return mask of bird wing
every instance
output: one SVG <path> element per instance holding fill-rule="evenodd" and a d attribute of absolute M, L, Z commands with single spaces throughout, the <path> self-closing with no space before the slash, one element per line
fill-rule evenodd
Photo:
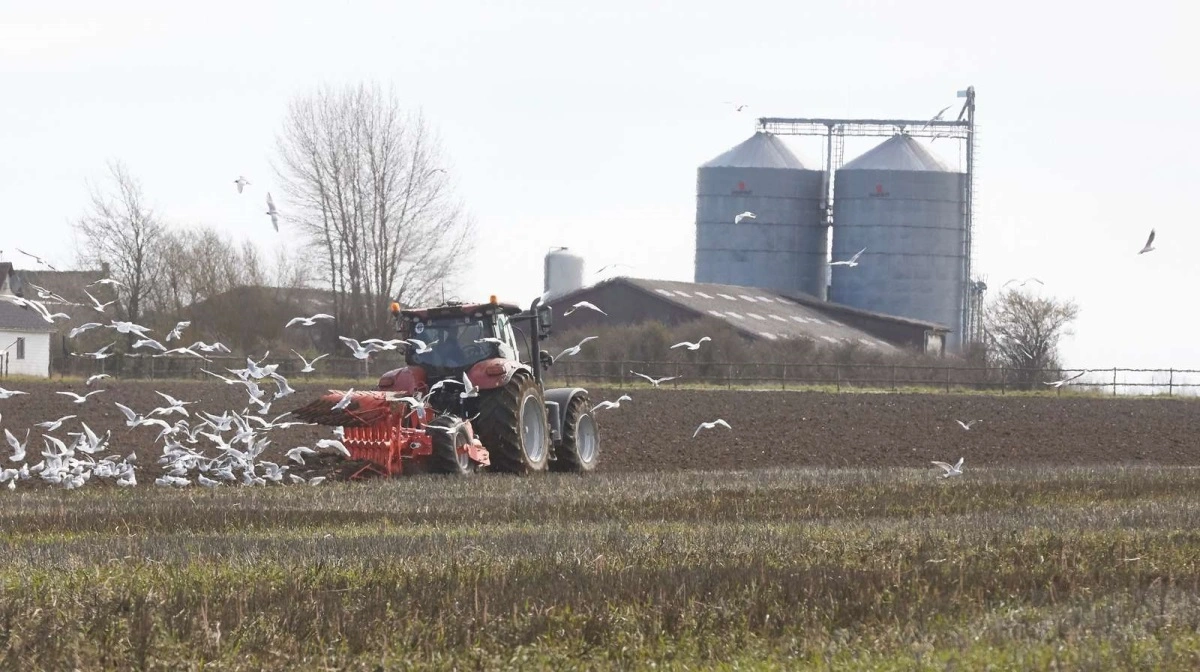
<path fill-rule="evenodd" d="M 269 211 L 275 211 L 276 208 L 271 195 L 269 191 L 266 196 L 266 199 Z"/>
<path fill-rule="evenodd" d="M 138 416 L 134 411 L 128 407 L 118 402 L 114 402 L 115 405 L 127 418 L 131 422 L 136 420 Z"/>
<path fill-rule="evenodd" d="M 656 382 L 654 379 L 647 375 L 635 372 L 634 373 L 631 369 L 630 373 L 639 377 L 643 378 L 652 383 Z"/>
<path fill-rule="evenodd" d="M 949 473 L 953 468 L 951 465 L 945 462 L 937 461 L 931 461 L 932 464 L 940 467 Z"/>
<path fill-rule="evenodd" d="M 957 462 L 954 467 L 956 470 L 960 470 L 964 462 L 964 458 L 960 456 L 960 458 Z"/>
<path fill-rule="evenodd" d="M 1153 242 L 1155 238 L 1156 233 L 1154 229 L 1153 228 L 1149 235 L 1146 245 L 1147 247 L 1150 246 Z"/>
<path fill-rule="evenodd" d="M 849 262 L 854 262 L 858 260 L 861 255 L 865 252 L 866 248 L 864 247 L 854 255 L 852 257 Z"/>
<path fill-rule="evenodd" d="M 306 320 L 301 317 L 294 317 L 285 325 L 285 329 L 290 327 L 297 323 L 302 323 Z"/>
<path fill-rule="evenodd" d="M 730 425 L 728 423 L 722 419 L 718 419 L 712 424 L 722 426 L 726 428 L 730 428 L 731 429 Z"/>

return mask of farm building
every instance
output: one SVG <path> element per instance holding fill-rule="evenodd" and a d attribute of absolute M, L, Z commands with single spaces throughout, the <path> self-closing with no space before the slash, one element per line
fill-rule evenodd
<path fill-rule="evenodd" d="M 50 327 L 49 357 L 53 370 L 62 370 L 62 362 L 70 357 L 70 352 L 76 348 L 98 348 L 107 342 L 100 331 L 92 331 L 72 342 L 66 336 L 74 328 L 92 320 L 107 323 L 115 307 L 109 306 L 109 315 L 102 315 L 94 310 L 85 291 L 104 303 L 117 300 L 116 291 L 109 285 L 88 286 L 108 276 L 109 269 L 106 265 L 99 270 L 63 271 L 20 269 L 12 269 L 9 289 L 12 294 L 42 303 L 52 313 L 64 312 L 72 316 L 69 320 L 57 319 Z M 61 302 L 58 298 L 41 296 L 35 286 L 65 300 Z"/>
<path fill-rule="evenodd" d="M 11 287 L 17 283 L 11 263 L 0 261 L 0 374 L 49 377 L 50 373 L 50 351 L 51 333 L 56 329 L 33 310 L 2 299 L 16 296 Z"/>
<path fill-rule="evenodd" d="M 674 325 L 706 317 L 720 319 L 748 338 L 771 340 L 806 339 L 829 345 L 856 345 L 891 350 L 905 349 L 941 356 L 949 329 L 942 325 L 866 311 L 830 303 L 799 292 L 785 292 L 722 284 L 696 283 L 617 277 L 591 286 L 551 296 L 547 302 L 554 307 L 555 329 L 563 331 L 595 324 L 628 325 L 651 321 Z M 562 314 L 579 301 L 592 302 L 607 313 L 607 317 L 590 310 L 577 310 L 566 316 Z"/>

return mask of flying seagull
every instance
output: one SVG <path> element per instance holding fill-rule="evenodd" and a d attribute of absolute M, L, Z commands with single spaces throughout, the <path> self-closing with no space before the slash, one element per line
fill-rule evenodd
<path fill-rule="evenodd" d="M 165 337 L 165 341 L 169 342 L 175 339 L 180 339 L 184 329 L 191 325 L 191 321 L 180 321 L 175 326 Z"/>
<path fill-rule="evenodd" d="M 1057 388 L 1061 387 L 1067 383 L 1078 378 L 1089 372 L 1085 370 L 1073 376 L 1056 381 L 1050 382 L 1044 382 L 1044 384 Z"/>
<path fill-rule="evenodd" d="M 622 395 L 614 401 L 607 401 L 609 400 L 602 401 L 595 405 L 591 410 L 594 412 L 599 409 L 612 409 L 619 408 L 622 401 L 632 401 L 631 397 L 627 395 Z"/>
<path fill-rule="evenodd" d="M 970 430 L 973 425 L 975 424 L 980 420 L 971 420 L 964 423 L 964 422 L 960 420 L 955 421 L 965 430 Z"/>
<path fill-rule="evenodd" d="M 328 356 L 329 353 L 319 355 L 310 361 L 305 359 L 301 354 L 294 350 L 291 351 L 300 358 L 304 364 L 304 366 L 301 370 L 302 373 L 310 373 L 315 371 L 313 365 L 322 358 Z"/>
<path fill-rule="evenodd" d="M 848 267 L 854 267 L 858 265 L 858 260 L 863 253 L 865 252 L 866 248 L 864 248 L 852 256 L 849 260 L 841 261 L 832 261 L 828 264 L 831 266 L 844 265 Z"/>
<path fill-rule="evenodd" d="M 1033 277 L 1027 278 L 1018 285 L 1021 287 L 1023 287 L 1030 282 L 1035 282 L 1040 285 L 1044 286 L 1044 282 L 1037 278 Z M 1016 278 L 1011 279 L 1004 284 L 1004 287 L 1008 287 L 1011 283 L 1017 282 Z"/>
<path fill-rule="evenodd" d="M 704 422 L 699 425 L 694 433 L 693 438 L 697 436 L 699 432 L 705 429 L 711 429 L 719 425 L 731 430 L 730 425 L 722 419 L 718 419 L 712 422 Z"/>
<path fill-rule="evenodd" d="M 945 462 L 937 461 L 931 461 L 932 464 L 941 467 L 945 472 L 942 478 L 950 478 L 951 476 L 962 475 L 962 467 L 964 460 L 961 456 L 955 465 L 951 465 Z"/>
<path fill-rule="evenodd" d="M 565 349 L 556 356 L 551 359 L 555 362 L 560 358 L 564 356 L 572 356 L 576 355 L 580 352 L 583 345 L 590 341 L 599 338 L 596 336 L 590 336 L 585 338 L 576 345 Z"/>
<path fill-rule="evenodd" d="M 103 389 L 98 389 L 83 395 L 82 396 L 70 391 L 60 391 L 55 393 L 57 394 L 71 397 L 76 404 L 83 404 L 90 396 L 107 391 Z"/>
<path fill-rule="evenodd" d="M 24 251 L 17 247 L 17 251 L 21 253 L 34 259 L 38 263 L 45 266 L 51 270 L 57 271 L 58 269 L 55 268 L 38 256 Z"/>
<path fill-rule="evenodd" d="M 686 341 L 674 344 L 670 349 L 673 349 L 681 347 L 686 347 L 686 349 L 694 351 L 700 349 L 702 342 L 711 341 L 711 337 L 704 336 L 694 343 Z"/>
<path fill-rule="evenodd" d="M 755 213 L 749 211 L 745 211 L 735 216 L 734 221 L 735 225 L 739 223 L 744 219 L 756 219 Z"/>
<path fill-rule="evenodd" d="M 278 222 L 278 212 L 271 196 L 269 192 L 267 194 L 267 208 L 266 214 L 270 215 L 274 227 L 277 232 L 279 231 Z"/>
<path fill-rule="evenodd" d="M 285 325 L 285 329 L 293 326 L 300 323 L 303 326 L 314 326 L 317 320 L 335 320 L 334 316 L 326 314 L 319 313 L 309 317 L 297 317 L 293 318 Z"/>
<path fill-rule="evenodd" d="M 238 193 L 242 193 L 244 186 L 251 183 L 242 176 L 240 176 L 233 182 L 237 185 Z"/>
<path fill-rule="evenodd" d="M 922 130 L 930 125 L 929 124 L 935 121 L 940 121 L 944 119 L 944 113 L 952 106 L 947 106 L 941 110 L 931 119 L 922 127 Z"/>
<path fill-rule="evenodd" d="M 1155 237 L 1155 231 L 1156 230 L 1152 229 L 1146 242 L 1144 247 L 1140 250 L 1138 254 L 1143 254 L 1154 250 L 1153 244 Z"/>
<path fill-rule="evenodd" d="M 650 376 L 630 370 L 630 373 L 634 375 L 642 378 L 650 382 L 654 387 L 658 387 L 660 383 L 676 379 L 676 376 L 672 376 L 656 379 Z"/>
<path fill-rule="evenodd" d="M 581 308 L 586 308 L 600 313 L 607 316 L 607 313 L 602 310 L 598 307 L 591 303 L 586 301 L 581 301 L 574 304 L 571 309 L 563 313 L 564 317 L 569 315 Z"/>
<path fill-rule="evenodd" d="M 126 287 L 124 284 L 116 280 L 109 278 L 103 278 L 85 286 L 90 287 L 100 284 L 115 286 Z"/>

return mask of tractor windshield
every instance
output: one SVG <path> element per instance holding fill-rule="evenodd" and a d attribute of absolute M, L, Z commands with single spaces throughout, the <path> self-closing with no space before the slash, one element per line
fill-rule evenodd
<path fill-rule="evenodd" d="M 476 342 L 486 338 L 494 337 L 494 327 L 490 320 L 466 316 L 436 318 L 423 322 L 413 322 L 407 338 L 424 341 L 431 349 L 418 354 L 415 348 L 410 348 L 406 356 L 407 363 L 443 369 L 456 369 L 465 368 L 484 359 L 497 356 L 497 344 L 490 342 Z"/>

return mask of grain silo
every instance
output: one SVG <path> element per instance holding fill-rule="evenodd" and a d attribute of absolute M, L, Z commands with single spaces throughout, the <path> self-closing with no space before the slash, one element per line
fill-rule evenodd
<path fill-rule="evenodd" d="M 584 287 L 584 273 L 585 263 L 582 257 L 569 251 L 565 246 L 548 251 L 544 259 L 544 290 L 548 297 L 559 296 Z"/>
<path fill-rule="evenodd" d="M 775 135 L 759 132 L 750 138 L 700 167 L 697 178 L 695 281 L 805 292 L 823 298 L 827 245 L 827 229 L 822 208 L 823 172 L 807 169 L 790 149 Z M 737 215 L 752 212 L 754 217 L 735 222 Z"/>
<path fill-rule="evenodd" d="M 833 261 L 850 259 L 859 250 L 867 248 L 855 267 L 833 266 L 829 300 L 857 308 L 944 324 L 952 330 L 947 345 L 958 350 L 963 332 L 964 292 L 967 284 L 965 258 L 965 173 L 952 171 L 926 148 L 907 135 L 896 135 L 837 170 L 834 187 Z"/>

